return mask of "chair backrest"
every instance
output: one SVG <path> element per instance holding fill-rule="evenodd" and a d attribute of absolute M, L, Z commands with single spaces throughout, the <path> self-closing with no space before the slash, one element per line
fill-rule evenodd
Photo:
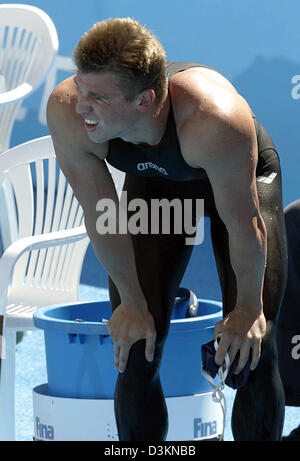
<path fill-rule="evenodd" d="M 4 182 L 10 185 L 13 199 L 6 205 L 7 213 L 14 213 L 17 217 L 17 227 L 16 238 L 20 239 L 24 237 L 39 235 L 72 228 L 80 226 L 84 223 L 83 212 L 70 186 L 58 165 L 50 135 L 42 138 L 36 139 L 10 149 L 0 156 L 0 185 Z M 8 299 L 10 303 L 23 302 L 27 299 L 39 306 L 44 305 L 47 296 L 47 304 L 69 301 L 78 299 L 78 289 L 82 265 L 89 239 L 85 238 L 79 242 L 52 248 L 37 250 L 24 254 L 17 263 L 9 293 Z"/>
<path fill-rule="evenodd" d="M 56 29 L 52 21 L 47 14 L 38 8 L 29 5 L 13 4 L 2 4 L 0 7 L 0 72 L 6 92 L 14 89 L 24 83 L 34 91 L 41 85 L 53 63 L 58 50 L 58 39 Z M 9 143 L 12 127 L 20 101 L 0 107 L 0 153 L 9 147 Z"/>

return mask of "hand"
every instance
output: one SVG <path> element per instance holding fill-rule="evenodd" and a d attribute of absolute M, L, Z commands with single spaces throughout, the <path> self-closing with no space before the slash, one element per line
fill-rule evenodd
<path fill-rule="evenodd" d="M 156 334 L 153 317 L 146 307 L 136 306 L 132 304 L 126 305 L 123 303 L 118 306 L 114 311 L 110 320 L 107 325 L 108 330 L 112 338 L 114 345 L 114 366 L 121 373 L 125 371 L 131 346 L 136 342 L 142 339 L 146 339 L 145 354 L 146 360 L 151 362 L 153 359 L 155 346 Z"/>
<path fill-rule="evenodd" d="M 214 332 L 214 339 L 220 333 L 222 333 L 219 345 L 215 357 L 215 362 L 220 366 L 224 363 L 226 352 L 228 352 L 231 364 L 233 362 L 238 351 L 240 352 L 239 360 L 235 372 L 236 375 L 242 371 L 249 357 L 250 351 L 252 349 L 252 357 L 250 369 L 254 370 L 258 364 L 261 353 L 261 347 L 262 339 L 266 332 L 266 322 L 265 317 L 262 311 L 252 311 L 239 308 L 235 308 L 232 312 L 216 324 Z"/>

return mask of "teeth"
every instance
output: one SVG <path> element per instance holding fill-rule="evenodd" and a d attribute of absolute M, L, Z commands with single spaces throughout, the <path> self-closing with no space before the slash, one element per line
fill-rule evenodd
<path fill-rule="evenodd" d="M 92 125 L 95 125 L 99 123 L 96 121 L 85 119 L 85 123 Z"/>

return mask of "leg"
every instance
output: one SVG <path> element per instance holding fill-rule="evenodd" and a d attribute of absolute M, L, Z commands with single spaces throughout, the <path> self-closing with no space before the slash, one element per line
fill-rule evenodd
<path fill-rule="evenodd" d="M 286 283 L 286 254 L 285 233 L 281 194 L 281 179 L 279 163 L 274 151 L 274 159 L 268 166 L 273 172 L 277 172 L 277 178 L 270 184 L 257 182 L 260 209 L 267 228 L 268 245 L 267 252 L 267 263 L 264 282 L 263 298 L 264 306 L 264 312 L 267 322 L 267 333 L 263 339 L 261 359 L 256 369 L 251 373 L 246 385 L 237 391 L 232 416 L 232 429 L 235 440 L 280 440 L 282 431 L 285 405 L 283 388 L 278 370 L 277 355 L 275 336 L 276 324 Z M 216 212 L 211 215 L 211 228 L 213 245 L 223 294 L 224 314 L 226 315 L 235 307 L 236 293 L 236 282 L 234 273 L 230 263 L 228 240 L 228 235 L 224 225 Z"/>
<path fill-rule="evenodd" d="M 184 273 L 193 248 L 185 245 L 185 235 L 163 235 L 139 234 L 132 235 L 139 281 L 147 301 L 149 309 L 154 317 L 157 334 L 156 348 L 153 363 L 146 362 L 144 353 L 145 341 L 139 341 L 132 346 L 126 371 L 118 376 L 115 394 L 115 413 L 120 441 L 154 440 L 158 441 L 164 440 L 167 434 L 168 424 L 167 410 L 159 376 L 159 369 L 162 358 L 164 343 L 167 337 L 172 309 L 176 292 Z M 172 198 L 172 194 L 176 194 L 176 188 L 172 193 L 171 186 L 165 187 L 157 181 L 127 175 L 124 187 L 128 194 L 128 200 L 139 197 L 150 203 L 150 198 Z M 120 298 L 116 287 L 110 279 L 109 286 L 111 303 L 114 310 L 120 303 Z"/>
<path fill-rule="evenodd" d="M 286 290 L 278 322 L 277 344 L 278 348 L 279 363 L 279 367 L 285 391 L 286 405 L 291 406 L 300 406 L 300 367 L 299 350 L 300 328 L 299 324 L 300 312 L 300 198 L 289 205 L 285 210 L 285 220 L 287 236 L 288 252 L 288 277 Z"/>
<path fill-rule="evenodd" d="M 300 330 L 299 324 L 300 308 L 300 215 L 300 198 L 285 208 L 285 221 L 287 234 L 288 254 L 288 275 L 287 286 L 278 322 L 277 342 L 279 362 L 279 368 L 285 392 L 286 406 L 300 406 L 300 381 L 299 338 Z M 287 436 L 282 438 L 283 441 L 300 441 L 300 425 Z"/>

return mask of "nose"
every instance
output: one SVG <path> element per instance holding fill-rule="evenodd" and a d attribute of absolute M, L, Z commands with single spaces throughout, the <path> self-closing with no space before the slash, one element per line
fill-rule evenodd
<path fill-rule="evenodd" d="M 76 112 L 80 115 L 90 114 L 92 111 L 93 110 L 90 102 L 89 98 L 84 96 L 79 92 L 78 91 L 76 107 Z"/>

